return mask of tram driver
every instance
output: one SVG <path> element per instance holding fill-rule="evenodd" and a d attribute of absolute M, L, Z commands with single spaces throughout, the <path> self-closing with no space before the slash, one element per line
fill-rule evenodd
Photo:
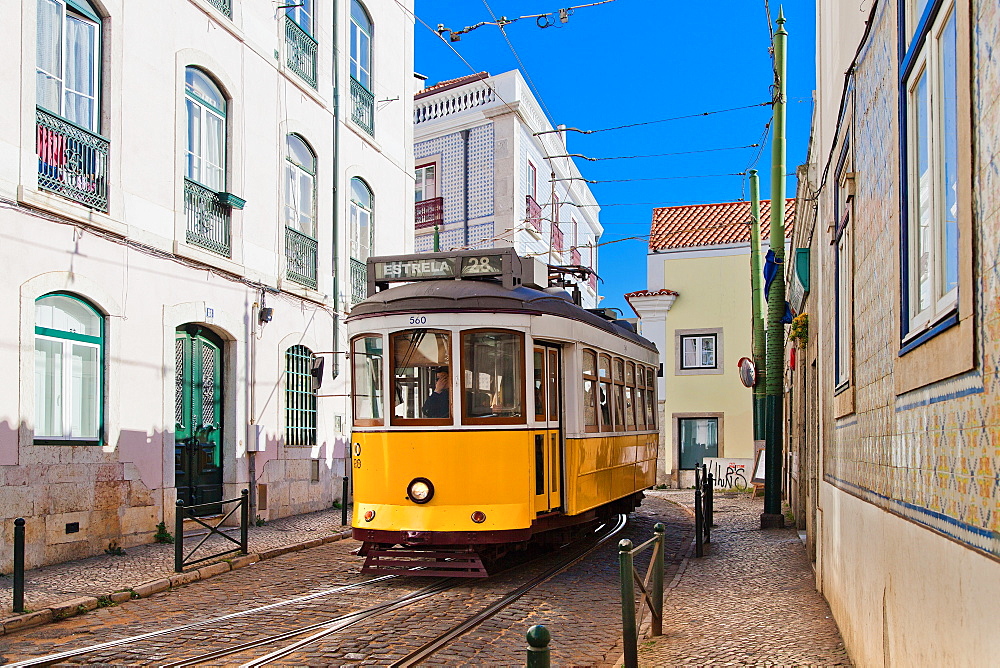
<path fill-rule="evenodd" d="M 435 373 L 436 380 L 434 388 L 432 392 L 425 401 L 422 407 L 422 412 L 425 418 L 446 418 L 450 417 L 450 403 L 449 390 L 450 378 L 448 367 L 439 367 Z"/>

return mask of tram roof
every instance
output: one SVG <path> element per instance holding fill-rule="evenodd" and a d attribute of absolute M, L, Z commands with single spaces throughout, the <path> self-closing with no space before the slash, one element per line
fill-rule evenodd
<path fill-rule="evenodd" d="M 631 330 L 579 307 L 569 299 L 566 293 L 550 293 L 523 286 L 508 289 L 498 282 L 487 280 L 459 280 L 448 279 L 408 283 L 382 290 L 353 306 L 348 320 L 352 320 L 395 313 L 430 312 L 479 312 L 490 313 L 511 312 L 562 317 L 582 322 L 655 351 L 655 344 Z"/>

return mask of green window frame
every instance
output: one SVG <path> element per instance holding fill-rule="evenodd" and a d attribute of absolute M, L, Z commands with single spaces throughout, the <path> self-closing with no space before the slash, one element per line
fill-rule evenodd
<path fill-rule="evenodd" d="M 286 376 L 285 399 L 285 446 L 312 446 L 317 444 L 317 400 L 312 371 L 314 355 L 310 349 L 301 345 L 293 345 L 285 351 L 285 370 Z"/>
<path fill-rule="evenodd" d="M 101 60 L 102 20 L 89 4 L 81 0 L 38 0 L 36 23 L 36 102 L 38 106 L 93 133 L 100 132 L 101 96 Z"/>
<path fill-rule="evenodd" d="M 35 444 L 102 444 L 104 440 L 104 406 L 105 320 L 103 314 L 89 302 L 72 293 L 54 292 L 39 297 L 35 302 L 34 363 L 35 394 L 34 439 Z"/>

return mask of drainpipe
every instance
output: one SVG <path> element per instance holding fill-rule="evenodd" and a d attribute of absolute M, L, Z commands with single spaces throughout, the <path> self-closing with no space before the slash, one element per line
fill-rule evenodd
<path fill-rule="evenodd" d="M 249 387 L 249 423 L 251 427 L 246 435 L 248 467 L 249 518 L 257 518 L 256 464 L 256 443 L 254 449 L 250 451 L 250 436 L 256 432 L 253 427 L 256 423 L 256 347 L 260 302 L 255 300 L 251 308 L 250 334 Z"/>
<path fill-rule="evenodd" d="M 463 152 L 464 156 L 463 165 L 463 246 L 467 247 L 469 244 L 469 145 L 470 129 L 460 131 L 463 143 Z"/>
<path fill-rule="evenodd" d="M 339 343 L 339 287 L 340 255 L 339 250 L 340 226 L 339 205 L 340 156 L 339 135 L 340 115 L 339 58 L 335 57 L 333 61 L 333 94 L 332 98 L 333 110 L 333 158 L 332 223 L 332 281 L 333 304 L 332 325 L 332 351 L 341 350 Z M 339 2 L 332 2 L 334 36 L 338 34 L 339 27 L 338 18 L 338 10 Z M 339 373 L 339 358 L 335 351 L 332 357 L 332 372 L 334 379 Z M 344 476 L 348 476 L 348 453 L 344 455 Z M 346 508 L 347 499 L 341 500 Z"/>

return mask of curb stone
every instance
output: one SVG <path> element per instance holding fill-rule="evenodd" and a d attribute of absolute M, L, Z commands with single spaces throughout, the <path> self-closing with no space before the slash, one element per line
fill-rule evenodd
<path fill-rule="evenodd" d="M 236 557 L 228 561 L 220 561 L 198 569 L 146 582 L 135 586 L 125 591 L 118 591 L 95 597 L 79 597 L 48 606 L 40 610 L 0 619 L 0 636 L 20 630 L 64 619 L 91 611 L 99 607 L 99 598 L 107 598 L 115 603 L 123 603 L 134 598 L 145 598 L 154 594 L 211 577 L 285 554 L 304 550 L 352 537 L 350 528 L 328 536 Z"/>

